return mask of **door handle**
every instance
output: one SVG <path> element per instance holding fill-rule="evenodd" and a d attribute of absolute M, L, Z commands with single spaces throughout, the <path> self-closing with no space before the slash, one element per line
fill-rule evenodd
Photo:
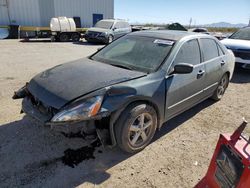
<path fill-rule="evenodd" d="M 199 79 L 204 75 L 205 71 L 206 70 L 200 70 L 197 74 L 197 79 Z"/>
<path fill-rule="evenodd" d="M 221 66 L 224 66 L 226 63 L 223 59 L 221 62 Z"/>

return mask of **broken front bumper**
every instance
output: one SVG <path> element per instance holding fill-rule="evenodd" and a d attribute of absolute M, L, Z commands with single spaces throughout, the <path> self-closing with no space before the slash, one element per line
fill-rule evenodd
<path fill-rule="evenodd" d="M 38 121 L 42 124 L 49 127 L 53 130 L 67 134 L 74 133 L 82 132 L 88 134 L 90 134 L 95 131 L 95 127 L 94 120 L 84 121 L 65 122 L 59 123 L 54 123 L 50 121 L 52 119 L 53 115 L 52 113 L 47 112 L 44 110 L 42 111 L 38 109 L 42 107 L 32 104 L 31 98 L 30 100 L 29 97 L 25 97 L 22 102 L 22 111 L 26 113 L 29 116 Z"/>
<path fill-rule="evenodd" d="M 30 99 L 27 97 L 25 97 L 22 102 L 22 111 L 26 113 L 26 114 L 39 121 L 40 123 L 45 124 L 52 118 L 52 114 L 47 113 L 43 113 L 39 110 L 37 106 L 33 105 L 31 99 Z"/>

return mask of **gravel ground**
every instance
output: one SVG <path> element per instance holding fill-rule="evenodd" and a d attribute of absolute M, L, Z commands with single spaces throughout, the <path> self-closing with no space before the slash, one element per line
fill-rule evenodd
<path fill-rule="evenodd" d="M 65 62 L 87 56 L 96 51 L 101 45 L 90 45 L 84 42 L 78 44 L 66 43 L 51 43 L 47 41 L 19 42 L 18 40 L 0 40 L 0 102 L 1 106 L 0 111 L 0 187 L 98 187 L 193 187 L 205 174 L 220 133 L 231 132 L 240 124 L 243 116 L 250 121 L 250 71 L 237 70 L 223 99 L 215 104 L 212 100 L 207 100 L 168 122 L 155 136 L 154 141 L 143 151 L 134 155 L 123 154 L 118 148 L 108 149 L 101 146 L 96 148 L 93 155 L 94 159 L 85 160 L 73 168 L 63 163 L 63 157 L 67 149 L 86 151 L 86 142 L 79 138 L 67 138 L 44 127 L 20 113 L 21 101 L 11 99 L 13 92 L 21 87 L 35 75 L 43 70 Z M 246 133 L 250 136 L 250 131 L 248 127 Z"/>

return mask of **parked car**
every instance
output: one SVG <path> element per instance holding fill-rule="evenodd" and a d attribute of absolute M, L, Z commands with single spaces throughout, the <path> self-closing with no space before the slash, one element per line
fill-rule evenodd
<path fill-rule="evenodd" d="M 194 28 L 190 30 L 190 31 L 199 33 L 210 34 L 206 28 Z"/>
<path fill-rule="evenodd" d="M 129 34 L 113 42 L 89 57 L 56 66 L 37 75 L 25 86 L 15 93 L 13 99 L 22 98 L 22 111 L 54 129 L 66 133 L 75 133 L 81 131 L 83 135 L 97 133 L 102 142 L 113 146 L 117 145 L 126 152 L 138 152 L 148 145 L 156 132 L 165 122 L 206 99 L 211 97 L 215 100 L 220 100 L 225 92 L 232 77 L 234 66 L 234 54 L 212 36 L 180 31 L 141 31 Z"/>
<path fill-rule="evenodd" d="M 96 23 L 95 26 L 87 30 L 86 34 L 85 35 L 85 39 L 89 42 L 95 42 L 110 43 L 114 40 L 131 32 L 132 32 L 132 29 L 128 22 L 127 22 L 123 20 L 109 19 L 105 19 L 107 20 L 102 20 Z"/>
<path fill-rule="evenodd" d="M 250 27 L 245 27 L 232 34 L 230 37 L 221 41 L 227 48 L 232 50 L 236 58 L 236 64 L 244 68 L 250 68 Z"/>

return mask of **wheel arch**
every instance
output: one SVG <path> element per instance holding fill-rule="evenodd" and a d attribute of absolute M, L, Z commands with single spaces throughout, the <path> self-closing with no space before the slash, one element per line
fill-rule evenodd
<path fill-rule="evenodd" d="M 223 74 L 228 76 L 228 85 L 226 86 L 228 86 L 230 82 L 230 78 L 231 76 L 230 71 L 227 71 Z"/>
<path fill-rule="evenodd" d="M 230 71 L 229 71 L 225 72 L 226 75 L 227 73 L 229 80 L 231 76 Z"/>
<path fill-rule="evenodd" d="M 163 117 L 161 117 L 160 109 L 159 108 L 155 103 L 150 100 L 146 99 L 136 99 L 138 100 L 134 100 L 127 103 L 120 109 L 116 111 L 111 114 L 109 128 L 112 146 L 115 146 L 117 142 L 116 143 L 115 133 L 115 129 L 114 131 L 115 125 L 117 121 L 120 117 L 123 111 L 127 109 L 129 106 L 137 104 L 145 104 L 149 105 L 154 108 L 155 112 L 156 110 L 157 118 L 157 128 L 161 128 L 159 127 L 161 126 Z"/>
<path fill-rule="evenodd" d="M 114 40 L 114 33 L 109 33 L 108 36 L 112 36 Z"/>
<path fill-rule="evenodd" d="M 111 36 L 113 40 L 112 39 L 112 43 L 115 39 L 114 35 L 115 34 L 112 33 L 108 34 L 107 42 L 109 45 L 109 37 Z"/>

